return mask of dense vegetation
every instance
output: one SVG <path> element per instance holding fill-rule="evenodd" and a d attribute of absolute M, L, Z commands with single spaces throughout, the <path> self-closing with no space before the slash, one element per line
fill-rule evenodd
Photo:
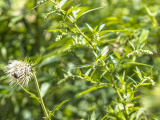
<path fill-rule="evenodd" d="M 34 63 L 43 52 L 41 59 L 35 67 L 36 73 L 44 103 L 46 107 L 52 115 L 51 119 L 58 120 L 73 120 L 77 119 L 92 120 L 141 120 L 160 119 L 160 93 L 160 79 L 159 71 L 160 65 L 160 34 L 159 30 L 160 18 L 160 1 L 158 0 L 55 0 L 47 0 L 43 1 L 33 0 L 2 0 L 0 3 L 0 120 L 41 120 L 44 116 L 43 110 L 38 101 L 29 95 L 25 90 L 18 87 L 14 87 L 9 84 L 4 73 L 4 68 L 8 63 L 9 60 L 27 60 Z M 31 80 L 25 89 L 37 96 L 34 80 Z"/>

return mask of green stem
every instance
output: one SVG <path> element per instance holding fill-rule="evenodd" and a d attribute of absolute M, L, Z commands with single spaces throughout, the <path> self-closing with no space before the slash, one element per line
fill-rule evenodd
<path fill-rule="evenodd" d="M 36 87 L 38 94 L 40 103 L 44 112 L 45 118 L 49 120 L 50 120 L 46 109 L 41 95 L 40 90 L 38 83 L 37 78 L 34 72 L 33 75 Z"/>
<path fill-rule="evenodd" d="M 118 95 L 121 101 L 123 101 L 123 99 L 119 91 L 118 90 L 117 86 L 112 73 L 110 73 L 111 79 L 114 85 L 114 90 L 115 88 L 116 92 Z M 123 106 L 127 116 L 126 117 L 128 120 L 129 118 L 128 114 L 129 114 L 127 110 L 126 106 L 123 102 Z"/>
<path fill-rule="evenodd" d="M 93 44 L 92 43 L 90 38 L 89 38 L 84 34 L 83 33 L 79 28 L 76 23 L 77 22 L 73 22 L 75 21 L 71 20 L 69 16 L 66 16 L 69 20 L 70 22 L 74 24 L 74 25 L 78 31 L 86 40 L 91 46 L 96 53 L 97 51 Z M 116 92 L 118 95 L 121 101 L 123 101 L 123 99 L 120 93 L 117 88 L 117 86 L 114 79 L 112 74 L 109 70 L 109 69 L 105 64 L 105 69 L 106 67 L 107 71 L 109 71 L 112 78 L 112 81 L 114 85 L 114 87 L 116 91 Z M 124 103 L 123 106 L 124 104 L 124 109 L 125 109 L 127 116 L 127 120 L 129 117 L 128 116 L 128 112 L 126 107 Z M 64 14 L 65 15 L 65 12 L 64 11 L 60 11 Z M 104 63 L 106 62 L 102 61 L 104 65 Z"/>
<path fill-rule="evenodd" d="M 116 91 L 116 92 L 118 95 L 121 101 L 123 101 L 123 99 L 120 93 L 117 88 L 117 86 L 113 77 L 112 73 L 110 74 L 111 78 L 111 79 L 114 85 L 114 87 Z"/>
<path fill-rule="evenodd" d="M 91 46 L 96 52 L 96 50 L 94 46 L 91 42 L 91 39 L 89 38 L 84 34 L 83 33 L 79 28 L 76 23 L 76 21 L 75 23 L 72 19 L 71 20 L 69 16 L 66 16 L 70 22 L 74 24 L 74 25 L 78 31 L 86 40 Z M 60 11 L 64 14 L 65 16 L 65 12 L 64 11 Z"/>

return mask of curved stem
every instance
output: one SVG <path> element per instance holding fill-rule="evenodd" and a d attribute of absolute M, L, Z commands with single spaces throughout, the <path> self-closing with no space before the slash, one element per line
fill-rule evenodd
<path fill-rule="evenodd" d="M 36 87 L 39 98 L 40 103 L 42 108 L 44 112 L 45 118 L 49 120 L 50 120 L 46 109 L 41 95 L 40 90 L 38 83 L 37 78 L 34 72 L 33 75 Z"/>

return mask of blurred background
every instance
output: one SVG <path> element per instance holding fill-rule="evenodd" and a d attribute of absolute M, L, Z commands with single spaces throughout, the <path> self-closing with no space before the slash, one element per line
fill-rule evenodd
<path fill-rule="evenodd" d="M 115 100 L 116 94 L 113 88 L 103 88 L 86 94 L 78 98 L 75 96 L 79 93 L 89 88 L 93 85 L 84 80 L 72 77 L 72 74 L 76 74 L 77 67 L 84 64 L 91 64 L 95 59 L 94 55 L 91 50 L 87 45 L 83 44 L 78 45 L 73 43 L 72 33 L 64 24 L 68 24 L 71 28 L 73 26 L 70 22 L 60 15 L 53 12 L 54 6 L 51 1 L 27 0 L 1 0 L 0 3 L 0 120 L 40 120 L 43 116 L 43 112 L 38 102 L 22 90 L 19 90 L 15 87 L 10 86 L 5 80 L 5 76 L 3 71 L 9 60 L 16 60 L 28 58 L 32 61 L 39 57 L 41 49 L 43 49 L 43 55 L 42 59 L 36 68 L 37 72 L 36 72 L 39 83 L 43 92 L 43 96 L 44 102 L 49 110 L 53 110 L 60 103 L 65 100 L 70 100 L 62 106 L 60 108 L 55 114 L 54 120 L 74 120 L 83 118 L 88 119 L 91 115 L 94 110 L 95 112 L 97 120 L 103 117 L 106 113 L 106 107 L 112 103 L 111 101 Z M 145 49 L 151 50 L 154 54 L 151 56 L 148 55 L 140 56 L 135 61 L 143 63 L 153 66 L 152 76 L 157 85 L 153 88 L 151 87 L 141 88 L 141 91 L 144 96 L 143 99 L 139 99 L 138 104 L 147 108 L 150 113 L 159 116 L 160 108 L 159 80 L 160 80 L 159 72 L 160 64 L 160 33 L 159 29 L 160 19 L 160 0 L 155 0 L 151 1 L 145 0 L 71 0 L 63 6 L 63 10 L 67 10 L 73 6 L 79 5 L 88 7 L 90 9 L 101 7 L 103 8 L 91 12 L 78 19 L 77 24 L 90 38 L 92 36 L 87 28 L 85 23 L 90 24 L 93 28 L 101 24 L 105 24 L 104 30 L 128 30 L 128 33 L 107 33 L 99 38 L 101 39 L 98 43 L 101 50 L 102 50 L 107 46 L 109 50 L 120 50 L 126 46 L 128 40 L 134 41 L 142 29 L 148 29 L 149 33 Z M 27 89 L 36 94 L 36 89 L 32 80 Z M 51 32 L 46 30 L 53 30 L 55 29 L 60 29 L 64 30 L 64 35 L 60 32 Z M 127 70 L 128 74 L 136 68 L 134 67 Z M 144 71 L 148 71 L 148 67 L 140 67 Z M 95 76 L 99 76 L 98 71 Z M 82 71 L 86 72 L 86 68 Z M 32 8 L 38 5 L 35 9 Z M 147 6 L 147 9 L 143 6 Z M 78 39 L 82 39 L 80 36 Z"/>

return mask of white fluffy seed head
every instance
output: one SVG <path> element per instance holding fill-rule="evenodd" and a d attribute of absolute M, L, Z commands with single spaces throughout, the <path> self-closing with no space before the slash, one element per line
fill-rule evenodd
<path fill-rule="evenodd" d="M 27 86 L 30 79 L 32 78 L 33 74 L 30 64 L 26 62 L 15 60 L 10 60 L 8 65 L 5 67 L 4 71 L 7 76 L 8 81 L 11 85 L 16 86 L 18 85 L 24 87 L 22 86 Z"/>

